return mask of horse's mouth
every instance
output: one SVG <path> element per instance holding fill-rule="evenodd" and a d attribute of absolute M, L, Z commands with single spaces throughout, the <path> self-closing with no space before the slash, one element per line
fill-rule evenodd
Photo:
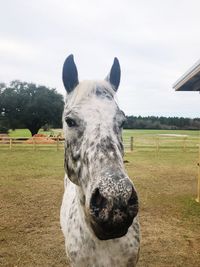
<path fill-rule="evenodd" d="M 97 238 L 101 240 L 106 240 L 118 238 L 123 237 L 128 231 L 128 226 L 109 227 L 109 229 L 105 229 L 101 226 L 91 222 L 91 227 Z"/>

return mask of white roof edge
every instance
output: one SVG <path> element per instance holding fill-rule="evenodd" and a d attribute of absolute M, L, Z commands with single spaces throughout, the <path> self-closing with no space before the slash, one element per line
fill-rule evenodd
<path fill-rule="evenodd" d="M 173 87 L 176 91 L 179 88 L 186 82 L 191 78 L 197 73 L 200 72 L 200 60 L 199 60 L 187 71 L 173 84 Z"/>

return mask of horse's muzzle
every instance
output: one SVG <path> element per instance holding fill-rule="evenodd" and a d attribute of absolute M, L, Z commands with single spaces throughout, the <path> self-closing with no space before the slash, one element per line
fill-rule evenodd
<path fill-rule="evenodd" d="M 90 203 L 91 226 L 95 234 L 98 238 L 102 240 L 106 240 L 115 238 L 119 238 L 123 236 L 127 233 L 128 229 L 132 223 L 134 218 L 137 216 L 138 210 L 138 200 L 137 193 L 132 186 L 132 192 L 130 197 L 128 200 L 124 200 L 121 196 L 116 199 L 105 198 L 100 192 L 98 188 L 93 192 Z"/>

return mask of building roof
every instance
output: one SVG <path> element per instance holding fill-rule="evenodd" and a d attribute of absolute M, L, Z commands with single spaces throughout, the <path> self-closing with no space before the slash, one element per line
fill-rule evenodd
<path fill-rule="evenodd" d="M 200 91 L 200 60 L 199 60 L 184 74 L 173 84 L 173 88 L 177 91 Z"/>

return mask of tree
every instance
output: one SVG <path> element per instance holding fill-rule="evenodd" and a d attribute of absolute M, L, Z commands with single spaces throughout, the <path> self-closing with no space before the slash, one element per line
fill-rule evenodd
<path fill-rule="evenodd" d="M 32 135 L 36 134 L 42 126 L 46 124 L 50 124 L 54 127 L 61 127 L 62 121 L 62 115 L 64 103 L 62 94 L 57 93 L 55 89 L 50 89 L 44 86 L 38 86 L 33 83 L 22 82 L 17 80 L 14 81 L 12 81 L 8 87 L 1 88 L 0 93 L 0 117 L 5 119 L 9 123 L 9 128 L 14 129 L 22 127 L 25 127 L 29 129 Z"/>
<path fill-rule="evenodd" d="M 1 111 L 0 113 L 0 133 L 5 133 L 7 134 L 9 130 L 8 123 L 7 117 L 6 119 L 4 115 Z M 2 95 L 3 90 L 5 90 L 6 86 L 6 84 L 4 83 L 0 83 L 0 105 L 1 107 Z"/>

